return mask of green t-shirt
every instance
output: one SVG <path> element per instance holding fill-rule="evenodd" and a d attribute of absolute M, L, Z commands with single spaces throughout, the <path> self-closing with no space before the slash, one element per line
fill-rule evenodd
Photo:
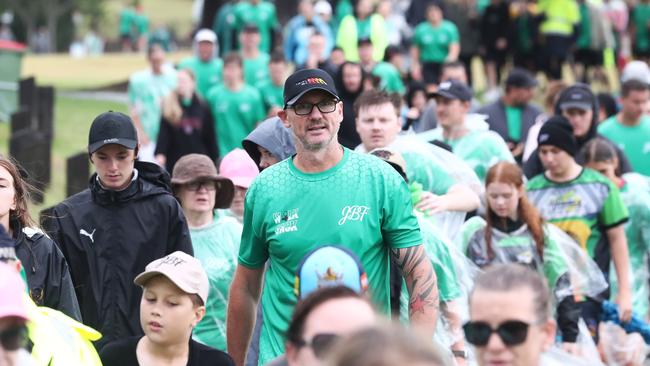
<path fill-rule="evenodd" d="M 209 90 L 213 87 L 222 82 L 222 74 L 223 64 L 222 60 L 216 57 L 207 62 L 203 62 L 198 56 L 192 56 L 182 60 L 177 67 L 180 69 L 190 69 L 194 74 L 196 81 L 198 94 L 205 99 Z"/>
<path fill-rule="evenodd" d="M 269 54 L 264 52 L 260 52 L 259 56 L 254 59 L 248 59 L 250 58 L 243 59 L 243 72 L 244 80 L 247 84 L 252 86 L 257 87 L 270 81 L 270 77 L 269 68 L 270 58 Z"/>
<path fill-rule="evenodd" d="M 617 116 L 615 115 L 601 123 L 598 127 L 598 132 L 610 140 L 623 150 L 630 162 L 634 171 L 650 177 L 650 116 L 643 115 L 639 123 L 635 126 L 628 126 L 621 123 L 617 120 Z"/>
<path fill-rule="evenodd" d="M 219 147 L 219 156 L 224 156 L 229 152 L 236 148 L 241 148 L 242 141 L 255 127 L 265 116 L 262 99 L 257 89 L 251 86 L 244 84 L 240 90 L 236 91 L 229 90 L 225 85 L 221 84 L 212 88 L 208 93 L 207 101 L 210 106 L 216 125 L 215 131 Z"/>
<path fill-rule="evenodd" d="M 370 15 L 363 20 L 356 18 L 357 35 L 357 39 L 361 40 L 362 39 L 370 39 L 371 29 Z"/>
<path fill-rule="evenodd" d="M 144 14 L 140 13 L 136 13 L 134 17 L 134 23 L 136 27 L 137 32 L 139 36 L 147 35 L 149 31 L 149 17 Z"/>
<path fill-rule="evenodd" d="M 508 132 L 508 137 L 513 140 L 518 142 L 521 141 L 522 109 L 523 108 L 506 105 L 505 108 L 507 124 Z"/>
<path fill-rule="evenodd" d="M 589 14 L 589 6 L 587 3 L 579 4 L 580 19 L 579 32 L 578 37 L 576 41 L 576 47 L 579 49 L 589 49 L 591 45 L 591 20 Z"/>
<path fill-rule="evenodd" d="M 144 70 L 133 74 L 130 78 L 128 86 L 128 91 L 129 103 L 135 110 L 139 118 L 145 132 L 150 140 L 155 143 L 157 139 L 161 118 L 161 108 L 162 99 L 172 91 L 176 86 L 177 82 L 176 71 L 171 68 L 163 68 L 163 72 L 159 75 L 155 75 L 149 70 Z"/>
<path fill-rule="evenodd" d="M 543 174 L 538 175 L 528 182 L 527 188 L 529 199 L 538 209 L 542 217 L 557 226 L 571 236 L 595 261 L 604 273 L 608 273 L 611 254 L 606 233 L 607 229 L 623 223 L 628 219 L 628 212 L 621 198 L 619 189 L 607 178 L 593 170 L 584 168 L 578 177 L 571 181 L 562 183 L 553 182 Z"/>
<path fill-rule="evenodd" d="M 132 28 L 134 24 L 136 12 L 132 8 L 128 7 L 120 11 L 119 26 L 119 33 L 122 37 L 122 35 L 130 35 L 132 31 Z"/>
<path fill-rule="evenodd" d="M 258 26 L 261 39 L 259 49 L 264 52 L 271 52 L 271 39 L 273 31 L 279 26 L 275 5 L 267 1 L 262 1 L 256 5 L 254 5 L 247 1 L 242 1 L 235 5 L 234 11 L 238 35 L 246 24 L 254 24 Z"/>
<path fill-rule="evenodd" d="M 448 140 L 443 137 L 443 132 L 441 128 L 438 128 L 419 134 L 418 137 L 429 142 L 436 140 L 441 141 L 452 147 L 452 152 L 466 162 L 474 171 L 483 183 L 488 170 L 493 165 L 501 161 L 505 161 L 514 162 L 514 158 L 504 140 L 498 134 L 493 131 L 472 130 L 462 137 L 454 140 Z"/>
<path fill-rule="evenodd" d="M 462 250 L 472 262 L 481 268 L 498 263 L 517 263 L 526 265 L 544 274 L 551 288 L 555 289 L 559 278 L 567 272 L 569 268 L 559 245 L 546 234 L 544 238 L 543 260 L 538 254 L 536 245 L 528 226 L 524 224 L 513 232 L 505 233 L 495 228 L 491 229 L 492 246 L 494 257 L 489 259 L 485 237 L 485 232 L 487 225 L 483 218 L 476 216 L 464 223 L 462 230 Z"/>
<path fill-rule="evenodd" d="M 284 85 L 276 85 L 269 79 L 267 82 L 260 85 L 258 87 L 264 102 L 265 111 L 269 111 L 270 108 L 274 107 L 278 107 L 282 108 L 284 104 L 283 93 L 284 89 Z"/>
<path fill-rule="evenodd" d="M 650 3 L 638 3 L 634 8 L 632 12 L 632 21 L 635 27 L 635 36 L 634 40 L 635 44 L 635 48 L 639 50 L 646 51 L 650 49 L 650 30 L 648 24 L 650 21 Z"/>
<path fill-rule="evenodd" d="M 645 318 L 650 310 L 649 302 L 650 294 L 648 275 L 649 268 L 648 263 L 650 248 L 650 191 L 648 191 L 648 182 L 642 182 L 648 178 L 634 173 L 629 173 L 622 176 L 625 183 L 621 190 L 621 196 L 629 212 L 629 220 L 625 225 L 625 231 L 628 245 L 633 284 L 632 289 L 633 311 Z M 613 280 L 611 298 L 616 299 L 616 285 Z M 614 279 L 615 275 L 609 277 Z"/>
<path fill-rule="evenodd" d="M 405 87 L 400 73 L 398 69 L 392 64 L 387 62 L 382 61 L 375 66 L 372 71 L 372 75 L 380 77 L 380 88 L 390 93 L 397 93 L 404 96 L 405 91 Z"/>
<path fill-rule="evenodd" d="M 294 276 L 300 261 L 311 249 L 327 244 L 340 245 L 348 248 L 359 257 L 368 277 L 370 297 L 382 312 L 388 314 L 390 307 L 389 284 L 389 248 L 404 248 L 419 245 L 422 241 L 407 185 L 399 174 L 389 165 L 373 156 L 344 149 L 343 158 L 337 165 L 323 172 L 310 174 L 303 173 L 294 166 L 292 157 L 264 170 L 253 182 L 246 195 L 243 232 L 238 264 L 252 268 L 262 268 L 269 258 L 272 263 L 266 272 L 262 297 L 263 323 L 261 332 L 259 365 L 263 364 L 284 353 L 284 335 L 297 299 L 293 292 Z"/>
<path fill-rule="evenodd" d="M 198 229 L 190 229 L 190 234 L 194 251 L 194 256 L 200 261 L 208 276 L 210 288 L 206 308 L 206 314 L 193 330 L 193 338 L 198 341 L 211 347 L 221 350 L 226 350 L 226 319 L 229 289 L 234 275 L 242 229 L 242 225 L 233 218 L 227 217 L 215 218 L 211 225 Z"/>
<path fill-rule="evenodd" d="M 419 49 L 421 62 L 430 62 L 443 63 L 448 55 L 450 46 L 459 42 L 459 35 L 457 27 L 451 21 L 443 20 L 437 27 L 433 27 L 430 23 L 426 21 L 419 24 L 415 29 L 413 37 L 413 44 Z"/>

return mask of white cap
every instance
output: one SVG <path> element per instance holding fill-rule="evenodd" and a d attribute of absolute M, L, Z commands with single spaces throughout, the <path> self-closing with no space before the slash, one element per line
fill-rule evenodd
<path fill-rule="evenodd" d="M 650 84 L 650 68 L 644 61 L 630 61 L 624 68 L 621 75 L 621 82 L 625 82 L 629 80 L 634 79 Z"/>
<path fill-rule="evenodd" d="M 332 8 L 329 2 L 325 0 L 319 0 L 314 6 L 314 10 L 316 14 L 326 14 L 331 15 L 332 13 Z"/>
<path fill-rule="evenodd" d="M 214 31 L 213 31 L 209 29 L 205 28 L 200 30 L 196 33 L 196 34 L 194 38 L 197 43 L 199 42 L 206 41 L 213 43 L 216 43 L 217 37 Z"/>
<path fill-rule="evenodd" d="M 197 294 L 206 305 L 209 291 L 209 284 L 207 275 L 199 260 L 181 251 L 177 251 L 162 258 L 155 260 L 147 265 L 144 272 L 140 274 L 134 279 L 134 283 L 140 286 L 144 286 L 149 279 L 158 275 L 164 275 L 183 291 L 189 294 Z"/>

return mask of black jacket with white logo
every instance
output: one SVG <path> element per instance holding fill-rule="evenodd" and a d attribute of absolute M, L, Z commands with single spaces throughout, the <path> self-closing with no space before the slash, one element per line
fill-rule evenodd
<path fill-rule="evenodd" d="M 139 306 L 142 290 L 133 283 L 135 276 L 143 271 L 148 263 L 178 250 L 193 254 L 189 231 L 180 206 L 172 194 L 169 175 L 154 163 L 135 162 L 138 177 L 123 191 L 105 190 L 99 183 L 95 174 L 91 177 L 89 188 L 65 200 L 53 209 L 52 216 L 44 226 L 50 231 L 50 235 L 59 246 L 69 265 L 84 323 L 100 331 L 104 336 L 97 343 L 98 348 L 111 341 L 142 333 L 139 318 Z"/>

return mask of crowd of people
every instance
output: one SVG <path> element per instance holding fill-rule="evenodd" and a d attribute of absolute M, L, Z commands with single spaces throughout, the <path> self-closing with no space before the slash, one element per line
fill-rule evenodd
<path fill-rule="evenodd" d="M 621 68 L 619 95 L 595 93 L 591 83 L 566 84 L 558 73 L 572 49 L 579 63 L 586 35 L 594 42 L 613 36 L 612 50 L 623 55 L 628 32 L 610 19 L 615 0 L 598 5 L 588 1 L 348 1 L 300 0 L 297 14 L 281 31 L 272 1 L 244 0 L 225 4 L 215 18 L 215 30 L 199 29 L 194 36 L 193 55 L 173 65 L 166 60 L 165 47 L 149 40 L 145 50 L 150 66 L 129 77 L 129 114 L 107 111 L 94 118 L 88 132 L 88 156 L 94 170 L 87 189 L 57 204 L 39 225 L 28 212 L 31 188 L 11 157 L 0 157 L 0 355 L 0 365 L 418 365 L 643 365 L 650 341 L 650 69 L 644 60 L 650 5 L 642 1 L 630 8 L 635 60 Z M 474 92 L 471 60 L 480 53 L 489 87 L 504 86 L 496 98 Z M 593 61 L 608 49 L 588 48 Z"/>

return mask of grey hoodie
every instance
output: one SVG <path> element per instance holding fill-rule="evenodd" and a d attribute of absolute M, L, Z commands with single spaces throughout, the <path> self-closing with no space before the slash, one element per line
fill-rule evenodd
<path fill-rule="evenodd" d="M 267 150 L 280 161 L 292 156 L 296 153 L 291 131 L 285 127 L 279 117 L 272 117 L 267 119 L 257 126 L 242 142 L 243 147 L 249 155 L 259 167 L 260 159 L 260 153 L 256 146 L 261 146 Z"/>

